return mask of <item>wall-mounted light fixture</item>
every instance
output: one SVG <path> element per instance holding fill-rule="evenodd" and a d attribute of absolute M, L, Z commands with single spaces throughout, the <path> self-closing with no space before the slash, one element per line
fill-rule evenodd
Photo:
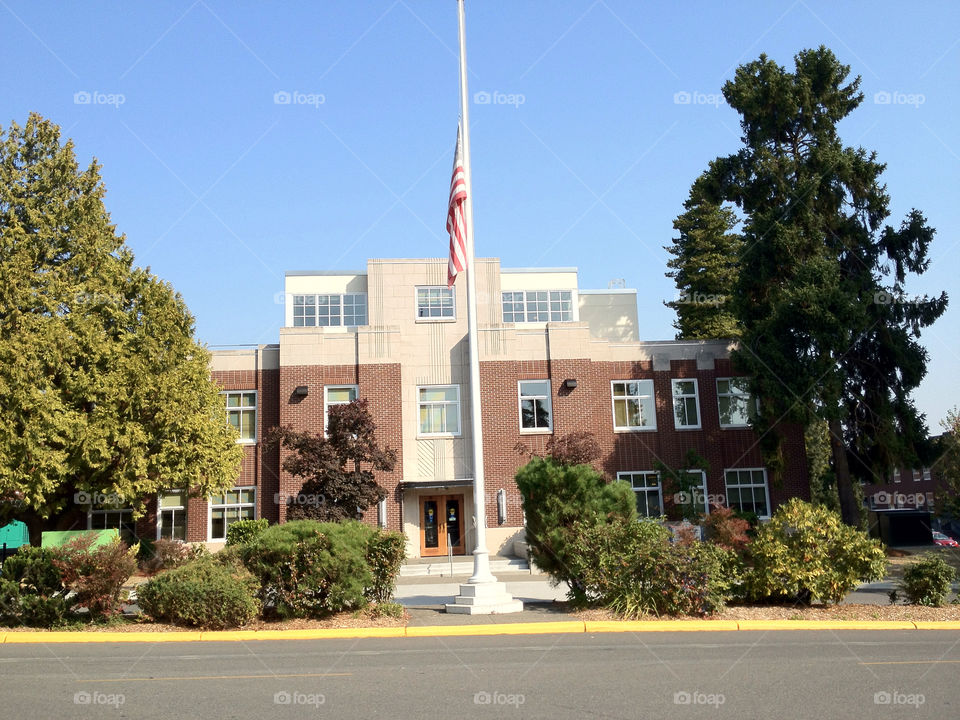
<path fill-rule="evenodd" d="M 303 385 L 301 386 L 297 386 L 294 391 L 294 395 L 300 397 L 304 397 L 308 396 L 309 390 L 308 386 Z"/>
<path fill-rule="evenodd" d="M 505 490 L 502 488 L 497 491 L 497 502 L 498 524 L 503 525 L 506 521 L 507 508 L 506 507 L 506 495 Z"/>
<path fill-rule="evenodd" d="M 576 388 L 578 384 L 576 379 L 571 378 L 564 380 L 563 385 L 565 389 L 570 390 Z"/>

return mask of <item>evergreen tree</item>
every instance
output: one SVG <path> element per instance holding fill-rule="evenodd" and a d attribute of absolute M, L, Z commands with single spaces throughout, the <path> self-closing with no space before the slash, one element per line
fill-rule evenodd
<path fill-rule="evenodd" d="M 741 114 L 743 148 L 738 153 L 712 162 L 705 184 L 715 196 L 735 203 L 745 214 L 739 276 L 733 309 L 742 328 L 742 339 L 733 357 L 738 368 L 752 377 L 752 390 L 761 401 L 756 426 L 775 477 L 782 469 L 781 439 L 773 427 L 786 418 L 809 426 L 817 417 L 827 422 L 830 435 L 831 459 L 845 522 L 859 525 L 859 511 L 853 485 L 854 476 L 873 482 L 891 464 L 910 460 L 926 436 L 924 421 L 909 398 L 926 372 L 927 353 L 918 341 L 920 331 L 944 312 L 947 294 L 904 300 L 907 275 L 924 273 L 929 263 L 927 252 L 934 232 L 915 209 L 897 229 L 887 224 L 889 199 L 880 177 L 885 166 L 864 149 L 843 146 L 836 125 L 862 102 L 859 77 L 848 82 L 849 67 L 840 64 L 831 51 L 823 47 L 798 53 L 792 74 L 764 56 L 741 67 L 722 90 L 728 103 Z"/>
<path fill-rule="evenodd" d="M 673 244 L 664 248 L 673 256 L 668 262 L 669 271 L 666 275 L 674 279 L 678 293 L 678 299 L 664 303 L 676 312 L 677 318 L 674 323 L 678 339 L 711 339 L 740 337 L 740 328 L 732 310 L 732 297 L 738 274 L 739 255 L 742 247 L 742 237 L 732 231 L 738 223 L 735 212 L 730 208 L 707 198 L 703 188 L 696 182 L 684 206 L 685 211 L 675 219 L 673 226 L 679 233 Z"/>
<path fill-rule="evenodd" d="M 0 130 L 0 497 L 15 501 L 13 506 L 35 533 L 43 520 L 69 507 L 77 493 L 107 494 L 141 511 L 146 497 L 175 486 L 204 495 L 233 486 L 243 454 L 228 426 L 223 400 L 209 376 L 209 352 L 193 339 L 193 319 L 177 292 L 146 270 L 133 265 L 133 255 L 111 223 L 103 202 L 105 190 L 95 161 L 84 171 L 79 170 L 71 141 L 61 145 L 58 126 L 32 113 L 25 126 Z"/>

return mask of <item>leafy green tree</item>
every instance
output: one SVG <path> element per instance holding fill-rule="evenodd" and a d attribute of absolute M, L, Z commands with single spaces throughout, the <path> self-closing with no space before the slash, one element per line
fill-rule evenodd
<path fill-rule="evenodd" d="M 912 210 L 899 228 L 887 225 L 889 198 L 880 177 L 885 166 L 864 149 L 843 146 L 836 125 L 863 101 L 859 78 L 848 81 L 849 67 L 840 64 L 831 51 L 823 47 L 797 53 L 793 73 L 764 56 L 739 68 L 722 89 L 728 104 L 740 113 L 743 146 L 737 154 L 715 160 L 700 185 L 710 200 L 734 202 L 744 214 L 742 250 L 733 310 L 742 328 L 741 342 L 732 356 L 739 370 L 752 377 L 752 390 L 761 402 L 756 424 L 774 479 L 783 469 L 782 438 L 776 424 L 785 418 L 809 426 L 817 417 L 828 423 L 832 464 L 845 523 L 860 524 L 853 477 L 872 481 L 893 464 L 910 464 L 926 434 L 924 422 L 909 396 L 926 373 L 927 353 L 918 340 L 920 332 L 945 311 L 947 296 L 906 298 L 905 285 L 909 274 L 920 274 L 928 268 L 928 248 L 934 233 L 918 210 Z"/>
<path fill-rule="evenodd" d="M 375 426 L 364 398 L 349 403 L 329 407 L 326 435 L 280 427 L 273 431 L 272 439 L 293 452 L 283 460 L 283 468 L 292 475 L 304 479 L 300 494 L 309 501 L 290 503 L 289 519 L 308 519 L 337 522 L 355 518 L 387 496 L 387 491 L 376 482 L 374 471 L 391 471 L 396 464 L 396 454 L 392 449 L 380 447 L 375 436 Z"/>
<path fill-rule="evenodd" d="M 0 497 L 8 499 L 35 534 L 43 520 L 66 509 L 77 492 L 109 494 L 141 511 L 146 497 L 168 487 L 184 487 L 203 495 L 232 486 L 243 455 L 227 422 L 223 401 L 209 375 L 209 352 L 193 339 L 194 322 L 181 297 L 168 284 L 133 263 L 133 255 L 111 223 L 103 202 L 105 192 L 95 160 L 86 170 L 79 170 L 71 141 L 61 144 L 59 127 L 33 113 L 25 124 L 0 131 L 0 454 Z"/>
<path fill-rule="evenodd" d="M 945 432 L 936 444 L 939 454 L 935 467 L 941 479 L 941 488 L 936 495 L 936 505 L 937 513 L 955 518 L 960 518 L 960 409 L 954 407 L 940 423 Z"/>
<path fill-rule="evenodd" d="M 678 299 L 664 303 L 676 312 L 677 318 L 674 323 L 678 339 L 738 338 L 741 330 L 731 307 L 732 294 L 738 278 L 739 257 L 743 242 L 740 235 L 732 231 L 738 222 L 735 212 L 729 207 L 709 199 L 699 183 L 695 183 L 684 206 L 685 211 L 675 219 L 673 226 L 679 233 L 673 244 L 664 248 L 673 256 L 667 263 L 671 270 L 665 274 L 674 279 L 678 293 Z"/>

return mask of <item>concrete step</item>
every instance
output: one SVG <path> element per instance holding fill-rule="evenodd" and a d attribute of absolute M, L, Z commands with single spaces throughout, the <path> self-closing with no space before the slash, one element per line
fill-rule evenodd
<path fill-rule="evenodd" d="M 458 556 L 453 559 L 452 564 L 448 558 L 420 559 L 404 564 L 400 569 L 399 577 L 437 577 L 468 576 L 473 573 L 473 558 L 468 556 Z M 508 572 L 531 572 L 527 561 L 520 558 L 490 557 L 490 569 L 493 574 Z"/>

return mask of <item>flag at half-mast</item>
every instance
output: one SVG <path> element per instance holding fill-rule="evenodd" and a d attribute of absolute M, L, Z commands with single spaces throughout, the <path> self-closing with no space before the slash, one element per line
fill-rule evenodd
<path fill-rule="evenodd" d="M 465 208 L 467 195 L 466 190 L 466 184 L 460 127 L 458 126 L 457 142 L 450 188 L 448 210 L 446 227 L 450 237 L 448 272 L 448 288 L 452 287 L 458 274 L 464 271 L 467 263 L 466 259 L 467 255 L 466 248 L 467 234 Z"/>

